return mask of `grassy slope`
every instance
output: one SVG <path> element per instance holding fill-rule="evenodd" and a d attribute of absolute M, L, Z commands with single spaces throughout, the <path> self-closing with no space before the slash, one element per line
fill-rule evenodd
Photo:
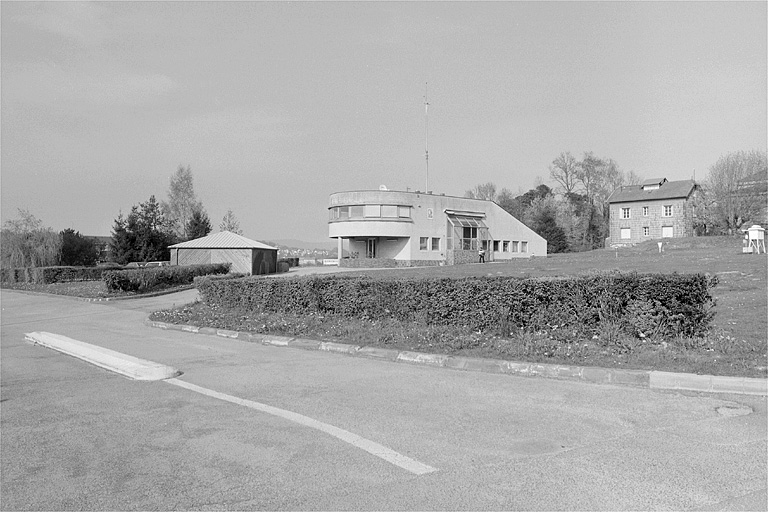
<path fill-rule="evenodd" d="M 200 304 L 171 311 L 154 313 L 157 320 L 265 333 L 291 335 L 400 349 L 553 363 L 675 371 L 757 377 L 767 377 L 768 299 L 766 288 L 768 269 L 765 255 L 742 254 L 740 238 L 693 238 L 668 241 L 660 254 L 656 241 L 621 250 L 603 250 L 586 253 L 554 255 L 511 262 L 423 268 L 364 270 L 344 275 L 379 275 L 456 277 L 494 275 L 529 277 L 576 274 L 599 270 L 637 271 L 641 273 L 704 272 L 717 275 L 721 281 L 714 291 L 717 302 L 714 326 L 705 342 L 684 347 L 640 343 L 629 351 L 601 345 L 600 340 L 575 340 L 571 346 L 553 348 L 545 336 L 522 336 L 506 338 L 487 333 L 463 332 L 459 330 L 428 326 L 315 317 L 296 318 L 276 314 L 250 315 L 237 311 L 213 311 Z"/>
<path fill-rule="evenodd" d="M 765 340 L 768 334 L 768 261 L 765 255 L 743 254 L 741 250 L 741 239 L 726 237 L 704 237 L 700 238 L 676 239 L 665 242 L 663 252 L 659 254 L 657 242 L 647 242 L 634 247 L 617 250 L 600 250 L 588 252 L 550 255 L 546 258 L 536 258 L 505 263 L 481 264 L 441 267 L 404 269 L 410 275 L 456 277 L 494 275 L 527 277 L 573 275 L 598 270 L 618 270 L 623 272 L 656 273 L 707 273 L 718 276 L 720 282 L 713 294 L 717 300 L 716 315 L 714 325 L 730 336 L 743 340 Z M 369 270 L 354 274 L 376 275 L 393 270 Z"/>

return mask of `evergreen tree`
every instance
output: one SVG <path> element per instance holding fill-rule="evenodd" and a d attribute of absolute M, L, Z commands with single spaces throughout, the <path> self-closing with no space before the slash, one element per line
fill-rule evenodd
<path fill-rule="evenodd" d="M 228 231 L 242 236 L 242 230 L 240 229 L 239 222 L 235 216 L 231 209 L 229 209 L 223 218 L 218 230 L 223 231 Z"/>
<path fill-rule="evenodd" d="M 123 218 L 121 213 L 116 220 L 111 241 L 112 257 L 113 261 L 123 264 L 133 261 L 145 261 L 168 260 L 170 255 L 168 246 L 173 244 L 176 239 L 172 227 L 172 222 L 168 221 L 163 214 L 160 206 L 153 194 L 148 201 L 137 206 L 133 206 L 127 218 Z"/>
<path fill-rule="evenodd" d="M 559 253 L 568 251 L 568 243 L 565 231 L 557 224 L 555 212 L 551 205 L 541 204 L 547 202 L 541 199 L 537 202 L 543 206 L 532 221 L 532 229 L 547 240 L 547 253 Z"/>
<path fill-rule="evenodd" d="M 83 237 L 80 233 L 69 228 L 59 232 L 62 240 L 61 255 L 61 265 L 74 266 L 91 266 L 96 264 L 98 257 L 98 250 L 93 240 Z"/>
<path fill-rule="evenodd" d="M 201 208 L 194 211 L 187 224 L 186 231 L 189 240 L 191 240 L 207 236 L 212 230 L 210 220 L 206 212 Z"/>

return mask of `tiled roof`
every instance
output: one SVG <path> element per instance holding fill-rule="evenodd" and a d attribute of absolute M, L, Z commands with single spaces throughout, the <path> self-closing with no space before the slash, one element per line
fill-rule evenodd
<path fill-rule="evenodd" d="M 278 249 L 260 242 L 249 239 L 237 234 L 227 231 L 222 231 L 208 236 L 176 244 L 169 246 L 169 248 L 189 248 L 224 249 L 228 248 L 232 249 L 241 248 Z"/>
<path fill-rule="evenodd" d="M 666 181 L 658 189 L 642 190 L 642 185 L 624 186 L 615 190 L 608 199 L 609 204 L 610 203 L 661 200 L 666 199 L 687 198 L 691 193 L 696 185 L 693 180 L 683 180 L 679 181 Z"/>

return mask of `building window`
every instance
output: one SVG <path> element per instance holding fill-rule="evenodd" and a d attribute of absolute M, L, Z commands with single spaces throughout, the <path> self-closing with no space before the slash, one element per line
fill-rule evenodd
<path fill-rule="evenodd" d="M 429 237 L 420 237 L 420 251 L 427 251 L 428 249 Z"/>
<path fill-rule="evenodd" d="M 381 205 L 381 216 L 384 218 L 394 218 L 398 217 L 398 207 L 394 205 Z"/>
<path fill-rule="evenodd" d="M 673 206 L 671 205 L 665 205 L 663 208 L 663 216 L 665 217 L 669 217 L 673 216 Z"/>
<path fill-rule="evenodd" d="M 434 237 L 433 236 L 432 241 L 431 250 L 434 251 L 440 251 L 440 238 Z"/>
<path fill-rule="evenodd" d="M 517 241 L 512 241 L 511 250 L 511 252 L 516 253 L 517 253 L 519 249 L 519 242 Z"/>
<path fill-rule="evenodd" d="M 503 241 L 502 244 L 502 252 L 509 252 L 509 241 Z"/>
<path fill-rule="evenodd" d="M 630 219 L 630 208 L 628 207 L 624 207 L 622 208 L 621 209 L 621 218 L 624 219 Z"/>
<path fill-rule="evenodd" d="M 462 250 L 477 250 L 477 227 L 463 227 L 462 234 Z"/>
<path fill-rule="evenodd" d="M 675 235 L 674 234 L 673 226 L 662 226 L 662 237 L 665 238 L 671 238 Z"/>
<path fill-rule="evenodd" d="M 643 236 L 650 236 L 650 229 L 648 226 L 644 226 L 643 229 Z"/>
<path fill-rule="evenodd" d="M 411 218 L 411 206 L 383 205 L 355 205 L 353 206 L 343 206 L 333 207 L 329 209 L 329 217 L 331 221 L 342 219 L 382 218 L 392 219 L 403 218 Z"/>
<path fill-rule="evenodd" d="M 629 228 L 621 228 L 620 231 L 620 238 L 623 239 L 630 239 L 631 237 L 631 229 Z"/>
<path fill-rule="evenodd" d="M 647 206 L 643 206 L 642 209 L 642 215 L 645 217 L 647 217 L 649 213 L 649 207 Z"/>
<path fill-rule="evenodd" d="M 527 253 L 528 251 L 528 242 L 526 241 L 521 241 L 520 244 L 520 252 L 523 253 Z"/>
<path fill-rule="evenodd" d="M 494 242 L 493 240 L 493 251 L 495 252 L 499 252 L 499 241 L 495 240 Z"/>

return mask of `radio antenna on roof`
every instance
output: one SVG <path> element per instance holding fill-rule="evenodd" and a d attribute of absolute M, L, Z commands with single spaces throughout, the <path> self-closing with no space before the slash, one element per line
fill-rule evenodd
<path fill-rule="evenodd" d="M 427 87 L 428 83 L 425 83 L 425 93 L 424 97 L 425 115 L 425 162 L 426 166 L 425 185 L 425 192 L 429 191 L 429 174 L 428 151 L 428 107 L 429 105 L 427 97 Z"/>

